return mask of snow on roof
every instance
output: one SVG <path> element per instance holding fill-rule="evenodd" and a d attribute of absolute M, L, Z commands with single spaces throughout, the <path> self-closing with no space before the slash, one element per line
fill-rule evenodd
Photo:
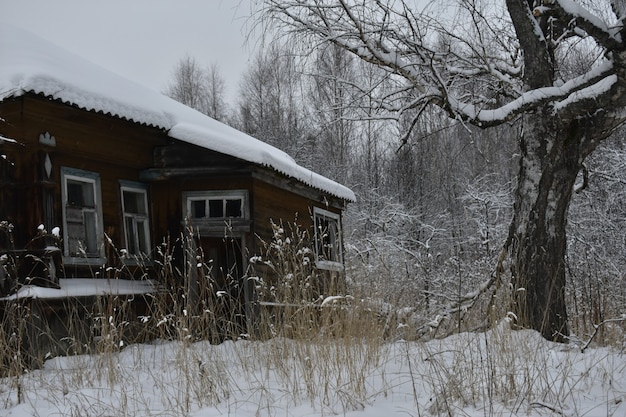
<path fill-rule="evenodd" d="M 348 201 L 356 201 L 354 193 L 348 188 L 297 164 L 289 155 L 274 147 L 200 113 L 154 90 L 138 84 L 90 62 L 31 33 L 2 22 L 0 26 L 0 100 L 29 93 L 39 94 L 90 111 L 100 112 L 139 123 L 165 129 L 170 137 L 238 158 L 252 163 L 271 168 L 286 176 L 294 178 L 307 185 Z"/>

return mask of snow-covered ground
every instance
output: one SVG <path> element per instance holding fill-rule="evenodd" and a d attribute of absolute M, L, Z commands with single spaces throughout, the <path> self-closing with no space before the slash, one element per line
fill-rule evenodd
<path fill-rule="evenodd" d="M 119 352 L 56 358 L 47 361 L 43 368 L 17 377 L 2 379 L 0 387 L 0 416 L 280 416 L 329 416 L 374 417 L 443 415 L 448 416 L 626 416 L 626 354 L 615 348 L 594 348 L 581 353 L 575 347 L 549 343 L 532 331 L 513 331 L 502 327 L 486 333 L 465 333 L 425 343 L 399 341 L 387 343 L 342 338 L 301 341 L 277 338 L 266 341 L 230 341 L 222 344 L 166 342 L 129 346 Z"/>

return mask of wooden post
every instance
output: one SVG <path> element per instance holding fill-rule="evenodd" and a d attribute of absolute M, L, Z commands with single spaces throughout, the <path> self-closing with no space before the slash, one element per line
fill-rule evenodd
<path fill-rule="evenodd" d="M 186 309 L 189 316 L 197 315 L 200 302 L 199 286 L 198 282 L 197 251 L 197 246 L 193 234 L 193 229 L 187 224 L 184 230 L 184 244 L 185 274 L 184 279 L 186 303 Z"/>

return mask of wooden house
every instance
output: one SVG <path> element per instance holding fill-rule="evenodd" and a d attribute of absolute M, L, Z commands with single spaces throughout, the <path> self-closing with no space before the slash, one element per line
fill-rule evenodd
<path fill-rule="evenodd" d="M 117 291 L 146 292 L 145 282 L 160 283 L 156 265 L 162 267 L 164 253 L 173 254 L 179 274 L 167 289 L 180 289 L 198 297 L 198 271 L 188 274 L 190 264 L 208 263 L 215 282 L 225 285 L 227 279 L 239 283 L 241 303 L 247 306 L 254 298 L 254 286 L 243 285 L 251 258 L 262 253 L 262 242 L 272 240 L 272 222 L 296 222 L 310 233 L 317 269 L 333 274 L 342 272 L 341 214 L 347 203 L 356 200 L 352 190 L 299 165 L 285 153 L 153 91 L 110 72 L 20 29 L 5 25 L 0 28 L 0 212 L 0 220 L 6 221 L 4 235 L 0 229 L 0 251 L 15 253 L 18 263 L 27 263 L 27 254 L 38 250 L 37 257 L 47 259 L 43 269 L 31 276 L 24 270 L 5 292 L 5 299 L 17 296 L 59 299 L 71 297 L 72 279 L 81 279 L 83 293 L 90 294 L 89 287 L 104 288 L 98 279 L 143 280 L 140 291 L 131 285 L 117 285 Z M 186 263 L 182 262 L 191 246 L 200 257 Z M 2 280 L 13 279 L 5 264 Z M 53 288 L 37 289 L 37 285 Z"/>

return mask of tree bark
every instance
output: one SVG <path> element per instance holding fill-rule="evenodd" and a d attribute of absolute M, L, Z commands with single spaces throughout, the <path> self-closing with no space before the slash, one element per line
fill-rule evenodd
<path fill-rule="evenodd" d="M 515 213 L 510 230 L 513 286 L 513 311 L 517 316 L 519 325 L 540 331 L 544 338 L 565 343 L 569 334 L 565 294 L 565 266 L 567 213 L 577 175 L 581 168 L 585 157 L 592 151 L 585 119 L 578 119 L 564 123 L 549 117 L 535 114 L 527 116 L 524 126 L 524 133 L 520 141 L 520 166 L 515 201 Z"/>

